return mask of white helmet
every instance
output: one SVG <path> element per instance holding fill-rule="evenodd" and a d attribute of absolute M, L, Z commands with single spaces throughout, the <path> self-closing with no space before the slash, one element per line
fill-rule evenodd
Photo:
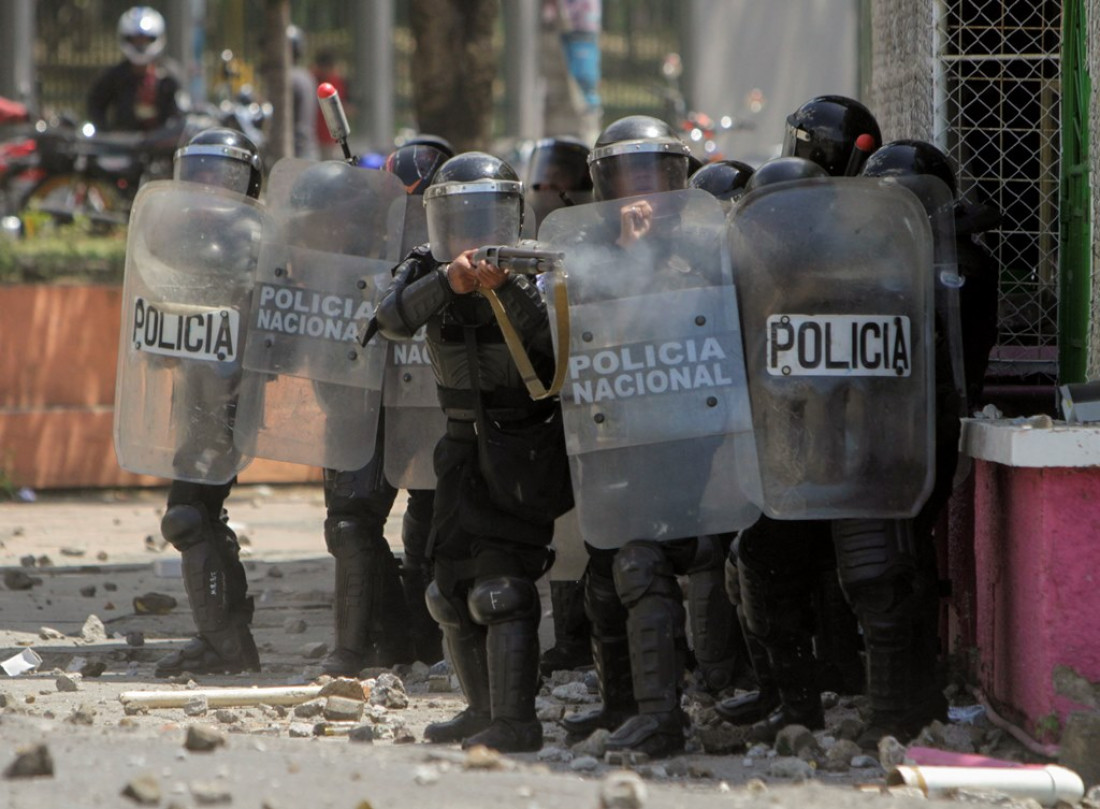
<path fill-rule="evenodd" d="M 143 65 L 152 62 L 164 49 L 166 40 L 165 33 L 165 20 L 161 14 L 149 6 L 135 6 L 123 13 L 118 22 L 118 38 L 120 47 L 127 59 L 134 64 Z"/>

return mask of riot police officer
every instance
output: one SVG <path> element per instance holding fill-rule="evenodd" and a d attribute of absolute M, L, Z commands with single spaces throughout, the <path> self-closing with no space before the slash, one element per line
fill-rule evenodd
<path fill-rule="evenodd" d="M 726 564 L 726 590 L 736 606 L 760 690 L 722 701 L 716 708 L 723 718 L 738 724 L 754 722 L 753 738 L 769 742 L 784 725 L 795 723 L 818 729 L 825 724 L 819 693 L 824 685 L 847 692 L 863 689 L 857 630 L 850 611 L 840 599 L 828 521 L 816 520 L 776 520 L 763 515 L 756 524 L 743 531 L 732 548 Z M 830 176 L 830 168 L 862 165 L 862 152 L 855 142 L 865 134 L 878 141 L 878 126 L 858 102 L 831 96 L 809 101 L 789 118 L 784 150 L 789 153 L 761 164 L 748 181 L 747 192 L 776 183 Z"/>
<path fill-rule="evenodd" d="M 549 569 L 554 514 L 543 520 L 521 515 L 488 491 L 475 422 L 484 418 L 519 436 L 539 429 L 559 405 L 553 400 L 532 402 L 482 290 L 494 293 L 510 317 L 537 369 L 546 376 L 554 358 L 545 305 L 532 281 L 485 262 L 471 263 L 477 246 L 517 243 L 523 216 L 522 186 L 511 166 L 481 151 L 451 157 L 439 170 L 424 196 L 430 244 L 416 248 L 394 271 L 394 282 L 376 313 L 381 333 L 391 339 L 410 339 L 424 324 L 441 407 L 447 416 L 447 427 L 435 450 L 436 490 L 429 555 L 434 561 L 434 580 L 426 592 L 429 610 L 442 627 L 444 642 L 469 706 L 450 721 L 429 724 L 424 733 L 428 742 L 480 744 L 506 752 L 538 750 L 542 742 L 542 727 L 534 712 L 538 681 L 538 627 L 540 607 L 535 581 Z"/>
<path fill-rule="evenodd" d="M 526 204 L 534 217 L 536 226 L 552 211 L 560 207 L 589 202 L 592 198 L 592 182 L 588 169 L 587 160 L 590 150 L 583 142 L 576 138 L 561 136 L 542 139 L 536 142 L 529 160 L 524 184 Z"/>
<path fill-rule="evenodd" d="M 871 711 L 870 724 L 858 741 L 865 747 L 874 747 L 882 735 L 891 734 L 904 738 L 913 736 L 928 722 L 945 717 L 946 702 L 937 672 L 938 648 L 938 575 L 932 531 L 951 493 L 958 454 L 962 392 L 953 378 L 947 311 L 936 311 L 936 385 L 935 474 L 933 490 L 915 518 L 904 520 L 837 520 L 832 527 L 841 585 L 862 626 L 866 644 L 867 688 Z M 864 176 L 909 178 L 926 176 L 940 180 L 953 199 L 957 191 L 955 173 L 946 156 L 932 144 L 915 140 L 900 140 L 883 145 L 869 157 L 861 172 Z M 987 351 L 995 337 L 996 319 L 977 317 L 977 330 L 971 332 L 971 340 Z M 971 380 L 966 388 L 980 387 L 980 380 Z M 954 220 L 953 201 L 947 215 Z M 988 298 L 995 302 L 995 288 Z"/>
<path fill-rule="evenodd" d="M 198 634 L 189 644 L 156 662 L 155 673 L 162 678 L 186 671 L 196 673 L 258 671 L 261 663 L 249 626 L 253 612 L 253 599 L 247 595 L 246 573 L 240 560 L 237 538 L 228 525 L 224 505 L 235 479 L 216 485 L 177 479 L 170 484 L 166 511 L 160 524 L 163 537 L 181 552 L 184 585 Z M 211 129 L 198 133 L 174 155 L 174 179 L 216 186 L 256 199 L 259 195 L 262 182 L 261 163 L 256 147 L 245 135 L 229 129 Z M 226 443 L 220 452 L 232 454 L 232 427 L 236 401 L 225 402 Z"/>
<path fill-rule="evenodd" d="M 585 576 L 585 608 L 592 625 L 592 648 L 603 705 L 598 711 L 566 717 L 562 723 L 571 736 L 585 735 L 598 728 L 614 728 L 607 745 L 609 750 L 636 750 L 660 757 L 683 749 L 686 718 L 680 704 L 687 651 L 686 618 L 678 575 L 689 576 L 695 653 L 706 683 L 716 689 L 731 683 L 738 662 L 730 642 L 734 616 L 722 587 L 723 565 L 731 534 L 657 539 L 653 531 L 644 537 L 626 537 L 620 548 L 598 548 L 588 545 L 589 561 Z M 641 248 L 657 258 L 652 277 L 637 279 L 645 291 L 679 290 L 707 286 L 706 275 L 714 268 L 691 266 L 654 243 L 688 225 L 681 221 L 676 201 L 661 193 L 687 189 L 691 152 L 665 122 L 648 116 L 628 116 L 609 125 L 601 134 L 588 160 L 597 201 L 625 200 L 614 223 L 619 229 L 616 270 L 631 271 L 632 251 Z M 710 471 L 709 457 L 695 460 L 697 474 L 667 484 L 697 490 L 688 498 L 697 501 Z"/>
<path fill-rule="evenodd" d="M 568 136 L 543 138 L 535 144 L 529 160 L 524 184 L 526 205 L 537 225 L 551 212 L 559 208 L 589 202 L 592 198 L 592 182 L 587 163 L 589 149 L 581 140 Z M 540 674 L 548 678 L 554 671 L 591 665 L 590 626 L 584 611 L 582 582 L 576 579 L 561 577 L 557 572 L 572 563 L 578 569 L 584 561 L 571 559 L 574 553 L 583 555 L 580 544 L 562 540 L 560 533 L 572 529 L 572 525 L 558 524 L 555 545 L 557 555 L 556 568 L 550 571 L 550 593 L 555 645 L 542 653 L 540 660 Z"/>
<path fill-rule="evenodd" d="M 689 186 L 706 191 L 723 203 L 727 209 L 746 192 L 746 186 L 754 172 L 754 167 L 740 161 L 729 159 L 707 163 L 692 173 L 689 179 Z"/>
<path fill-rule="evenodd" d="M 336 643 L 322 663 L 322 671 L 333 676 L 356 675 L 366 666 L 388 667 L 417 659 L 430 663 L 442 659 L 440 628 L 427 612 L 424 596 L 431 574 L 426 556 L 434 493 L 432 489 L 410 489 L 402 527 L 404 563 L 400 570 L 384 535 L 384 526 L 397 496 L 397 489 L 385 476 L 385 425 L 380 421 L 375 453 L 369 464 L 355 471 L 324 470 L 324 491 L 327 514 L 324 528 L 326 545 L 336 562 L 336 593 L 334 611 Z M 445 158 L 444 153 L 428 145 L 405 145 L 390 153 L 382 168 L 398 177 L 418 203 Z"/>

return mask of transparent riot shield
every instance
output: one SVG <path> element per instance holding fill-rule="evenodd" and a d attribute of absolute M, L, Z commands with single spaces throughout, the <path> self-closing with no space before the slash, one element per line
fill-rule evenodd
<path fill-rule="evenodd" d="M 386 346 L 376 340 L 360 347 L 355 335 L 370 319 L 398 257 L 406 194 L 399 181 L 390 173 L 360 169 L 339 161 L 314 162 L 285 158 L 271 170 L 266 201 L 273 225 L 263 241 L 250 317 L 250 336 L 244 351 L 244 366 L 268 379 L 260 406 L 238 414 L 237 441 L 242 450 L 259 457 L 344 470 L 360 469 L 374 455 Z"/>
<path fill-rule="evenodd" d="M 205 186 L 173 181 L 156 181 L 143 186 L 134 202 L 128 233 L 114 416 L 114 442 L 119 465 L 132 472 L 201 483 L 223 483 L 233 478 L 252 458 L 233 445 L 238 412 L 259 398 L 262 382 L 242 365 L 250 300 L 265 222 L 263 208 L 252 199 Z"/>
<path fill-rule="evenodd" d="M 387 480 L 395 487 L 409 489 L 431 489 L 435 487 L 433 456 L 435 445 L 446 430 L 446 418 L 438 402 L 435 378 L 427 351 L 425 332 L 422 327 L 411 341 L 386 341 L 378 334 L 373 340 L 389 343 L 383 389 L 384 423 L 384 472 Z M 401 256 L 406 255 L 412 248 L 428 241 L 426 218 L 422 196 L 409 196 L 404 225 Z"/>
<path fill-rule="evenodd" d="M 933 371 L 934 240 L 927 213 L 915 195 L 893 183 L 863 178 L 802 180 L 765 187 L 742 198 L 730 216 L 730 251 L 737 275 L 761 483 L 758 503 L 769 516 L 781 519 L 817 519 L 914 516 L 929 494 L 933 475 L 934 379 Z"/>
<path fill-rule="evenodd" d="M 750 464 L 737 462 L 739 454 L 752 448 L 752 427 L 735 290 L 724 242 L 724 219 L 721 205 L 707 193 L 692 189 L 561 209 L 549 214 L 540 229 L 539 240 L 565 253 L 564 278 L 555 271 L 548 282 L 567 284 L 571 327 L 568 346 L 554 328 L 556 352 L 568 351 L 568 375 L 561 397 L 580 535 L 595 547 L 614 548 L 634 539 L 667 540 L 740 529 L 754 522 L 759 513 L 745 491 L 752 487 Z M 624 239 L 627 230 L 639 238 Z"/>

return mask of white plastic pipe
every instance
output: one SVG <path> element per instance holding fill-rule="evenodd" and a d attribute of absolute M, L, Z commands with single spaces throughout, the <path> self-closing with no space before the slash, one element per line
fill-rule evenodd
<path fill-rule="evenodd" d="M 1060 801 L 1072 804 L 1078 803 L 1084 795 L 1084 785 L 1081 778 L 1072 770 L 1054 765 L 1039 767 L 951 767 L 902 765 L 892 769 L 886 776 L 886 786 L 909 786 L 918 788 L 928 797 L 946 796 L 954 790 L 996 791 L 1017 799 L 1032 798 L 1044 806 L 1052 806 Z"/>

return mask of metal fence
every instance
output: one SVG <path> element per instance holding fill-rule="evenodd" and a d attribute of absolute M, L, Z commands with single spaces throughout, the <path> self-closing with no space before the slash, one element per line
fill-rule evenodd
<path fill-rule="evenodd" d="M 969 197 L 996 205 L 1002 213 L 1002 225 L 985 237 L 1001 268 L 1000 301 L 1000 336 L 990 367 L 990 375 L 1056 374 L 1057 368 L 1059 135 L 1061 4 L 1058 0 L 884 0 L 873 5 L 872 106 L 882 121 L 885 137 L 917 137 L 931 140 L 946 150 L 959 167 L 960 191 Z"/>

